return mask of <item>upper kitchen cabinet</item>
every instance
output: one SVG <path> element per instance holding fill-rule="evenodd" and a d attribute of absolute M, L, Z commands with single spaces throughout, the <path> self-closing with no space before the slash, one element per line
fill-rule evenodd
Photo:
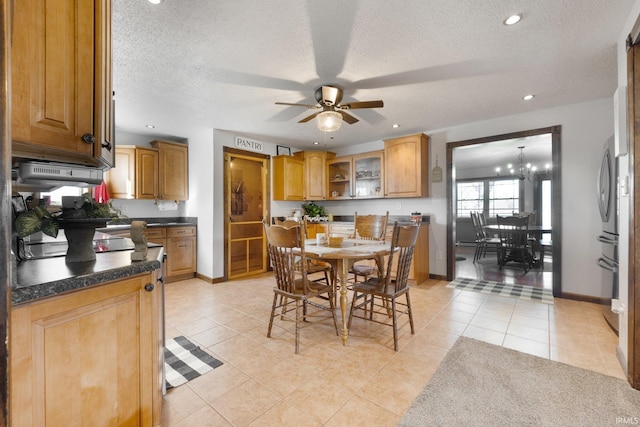
<path fill-rule="evenodd" d="M 304 200 L 305 194 L 305 163 L 304 159 L 297 157 L 285 155 L 281 155 L 272 157 L 273 181 L 273 200 L 296 201 L 300 201 Z"/>
<path fill-rule="evenodd" d="M 111 197 L 115 199 L 157 199 L 159 194 L 159 153 L 158 149 L 135 146 L 118 146 L 116 150 L 116 161 L 117 167 L 110 169 L 105 178 Z"/>
<path fill-rule="evenodd" d="M 155 140 L 151 142 L 151 146 L 159 150 L 159 200 L 168 200 L 183 201 L 188 200 L 188 146 L 185 144 L 159 140 Z"/>
<path fill-rule="evenodd" d="M 429 161 L 428 157 L 429 137 L 423 134 L 416 134 L 384 141 L 385 187 L 385 197 L 428 197 L 428 177 Z"/>
<path fill-rule="evenodd" d="M 78 1 L 74 0 L 58 0 L 51 2 L 36 0 L 21 0 L 15 2 L 11 43 L 11 73 L 12 157 L 60 161 L 95 166 L 112 167 L 114 162 L 113 96 L 111 70 L 111 0 Z"/>
<path fill-rule="evenodd" d="M 376 151 L 353 156 L 354 185 L 353 198 L 380 198 L 384 196 L 383 180 L 384 172 L 384 156 L 383 151 Z"/>
<path fill-rule="evenodd" d="M 331 159 L 327 161 L 328 188 L 328 199 L 332 200 L 349 198 L 360 199 L 380 198 L 384 196 L 383 183 L 384 170 L 383 169 L 384 161 L 383 163 L 384 156 L 383 151 L 377 151 L 362 154 Z"/>
<path fill-rule="evenodd" d="M 335 153 L 323 151 L 301 151 L 294 153 L 294 156 L 304 160 L 304 169 L 305 183 L 304 200 L 327 200 L 327 193 L 326 160 L 335 157 Z"/>
<path fill-rule="evenodd" d="M 328 185 L 328 193 L 327 195 L 329 200 L 346 199 L 350 199 L 352 194 L 352 188 L 351 183 L 353 167 L 352 156 L 348 156 L 346 157 L 339 157 L 331 159 L 326 162 Z"/>

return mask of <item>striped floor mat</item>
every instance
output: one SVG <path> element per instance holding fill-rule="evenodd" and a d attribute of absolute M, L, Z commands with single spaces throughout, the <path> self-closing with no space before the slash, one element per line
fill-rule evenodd
<path fill-rule="evenodd" d="M 183 336 L 179 336 L 166 341 L 164 353 L 165 355 L 165 378 L 167 390 L 183 384 L 222 365 L 222 362 L 207 353 Z"/>
<path fill-rule="evenodd" d="M 554 299 L 551 290 L 536 288 L 529 286 L 524 286 L 516 284 L 508 284 L 483 280 L 479 281 L 474 279 L 462 278 L 457 278 L 446 285 L 450 288 L 473 291 L 489 294 L 494 294 L 507 297 L 513 297 L 541 302 L 549 304 L 554 304 Z"/>

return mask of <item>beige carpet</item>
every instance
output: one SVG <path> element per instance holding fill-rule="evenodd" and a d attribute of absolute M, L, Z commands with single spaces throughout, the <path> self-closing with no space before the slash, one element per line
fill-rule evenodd
<path fill-rule="evenodd" d="M 467 338 L 461 337 L 451 349 L 423 391 L 419 394 L 401 420 L 398 426 L 611 426 L 640 424 L 640 391 L 632 389 L 627 381 Z"/>

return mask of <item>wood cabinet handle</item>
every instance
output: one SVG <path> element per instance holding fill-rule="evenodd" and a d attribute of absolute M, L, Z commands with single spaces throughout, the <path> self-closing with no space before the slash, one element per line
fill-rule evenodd
<path fill-rule="evenodd" d="M 151 283 L 147 283 L 149 284 L 145 285 L 144 289 L 148 292 L 152 292 L 154 289 L 154 285 Z"/>

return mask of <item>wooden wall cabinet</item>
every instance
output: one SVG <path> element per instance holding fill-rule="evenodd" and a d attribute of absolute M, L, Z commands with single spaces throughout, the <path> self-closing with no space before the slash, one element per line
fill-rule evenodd
<path fill-rule="evenodd" d="M 57 0 L 53 3 L 39 0 L 16 0 L 13 12 L 11 72 L 12 157 L 40 159 L 109 167 L 113 166 L 114 158 L 113 96 L 111 70 L 111 0 L 82 1 L 70 0 Z"/>
<path fill-rule="evenodd" d="M 163 200 L 188 201 L 188 146 L 185 144 L 167 141 L 157 140 L 151 141 L 151 146 L 159 150 L 159 199 Z"/>
<path fill-rule="evenodd" d="M 326 172 L 327 174 L 326 163 L 327 159 L 335 158 L 335 153 L 323 151 L 302 151 L 294 153 L 294 157 L 304 160 L 304 180 L 305 184 L 304 191 L 304 200 L 314 201 L 327 200 L 327 181 Z"/>
<path fill-rule="evenodd" d="M 429 159 L 428 155 L 429 147 L 429 137 L 423 134 L 416 134 L 384 141 L 385 185 L 385 197 L 428 197 L 429 193 Z"/>
<path fill-rule="evenodd" d="M 105 178 L 111 198 L 118 199 L 157 199 L 159 192 L 159 153 L 156 149 L 134 146 L 119 146 L 116 150 L 116 160 L 117 166 L 108 171 Z"/>
<path fill-rule="evenodd" d="M 303 201 L 305 197 L 305 161 L 297 157 L 285 155 L 272 157 L 273 185 L 273 199 L 287 201 Z"/>
<path fill-rule="evenodd" d="M 158 270 L 153 272 L 18 306 L 13 307 L 10 314 L 11 334 L 11 417 L 13 426 L 127 425 L 136 426 L 160 425 L 162 398 L 162 331 L 161 318 L 162 290 L 157 284 Z M 155 286 L 150 292 L 144 288 L 149 283 Z"/>
<path fill-rule="evenodd" d="M 326 162 L 328 179 L 327 194 L 329 200 L 346 199 L 363 199 L 380 198 L 384 197 L 384 155 L 383 151 L 375 151 L 352 156 L 348 156 L 331 159 Z"/>

